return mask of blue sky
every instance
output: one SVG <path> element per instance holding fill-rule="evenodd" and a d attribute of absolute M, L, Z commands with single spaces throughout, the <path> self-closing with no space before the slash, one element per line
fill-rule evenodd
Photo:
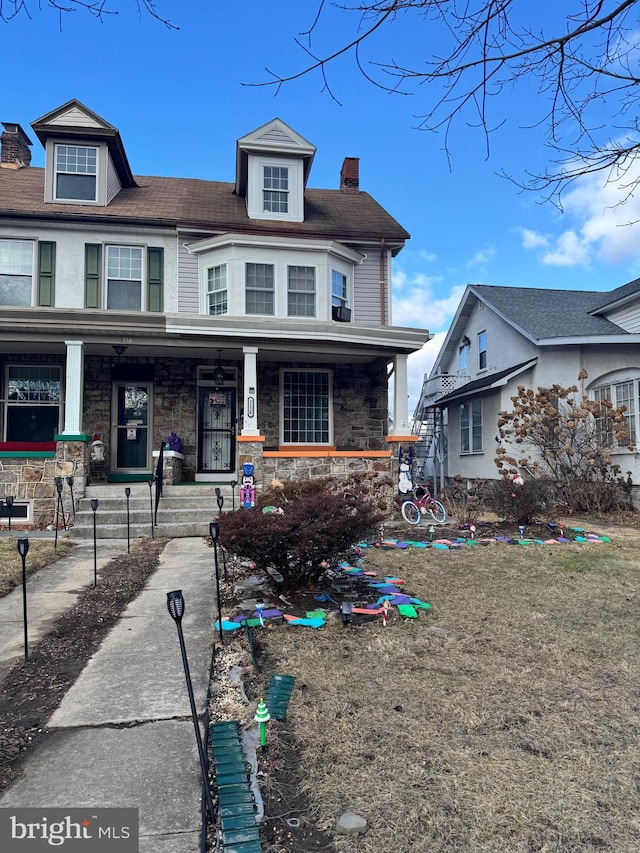
<path fill-rule="evenodd" d="M 157 8 L 181 29 L 170 30 L 136 10 L 135 0 L 111 0 L 109 6 L 120 13 L 100 22 L 80 10 L 63 16 L 32 1 L 32 14 L 0 25 L 0 69 L 3 81 L 0 119 L 19 123 L 30 133 L 29 123 L 74 97 L 119 128 L 134 173 L 233 180 L 236 139 L 277 115 L 318 147 L 309 185 L 336 189 L 343 157 L 360 157 L 360 184 L 413 235 L 395 262 L 393 319 L 396 324 L 428 328 L 436 337 L 410 362 L 410 410 L 415 404 L 424 373 L 430 367 L 467 283 L 601 290 L 616 287 L 640 275 L 639 225 L 624 225 L 640 218 L 640 206 L 634 198 L 618 208 L 616 187 L 602 188 L 595 180 L 586 180 L 565 197 L 564 213 L 496 174 L 503 170 L 522 178 L 524 169 L 542 169 L 549 159 L 542 127 L 528 129 L 539 108 L 537 92 L 526 84 L 494 101 L 492 120 L 501 126 L 492 137 L 488 159 L 482 132 L 461 120 L 450 136 L 451 158 L 447 159 L 442 135 L 415 130 L 425 103 L 422 90 L 411 96 L 391 95 L 365 81 L 348 55 L 327 70 L 335 100 L 324 90 L 322 78 L 316 73 L 280 88 L 243 86 L 268 80 L 265 66 L 285 75 L 301 68 L 306 58 L 293 39 L 312 24 L 317 0 L 251 0 L 222 4 L 204 0 L 157 0 Z M 391 56 L 400 59 L 408 50 L 419 49 L 423 33 L 410 21 L 400 21 L 396 27 L 379 33 L 362 55 L 365 61 Z M 330 16 L 314 36 L 314 49 L 338 45 L 348 14 L 330 9 Z M 34 165 L 43 165 L 43 151 L 32 133 Z"/>

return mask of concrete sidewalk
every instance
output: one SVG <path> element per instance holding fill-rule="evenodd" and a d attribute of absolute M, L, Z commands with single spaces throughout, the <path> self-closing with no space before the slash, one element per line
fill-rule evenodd
<path fill-rule="evenodd" d="M 135 807 L 139 809 L 140 853 L 198 853 L 200 834 L 201 773 L 176 627 L 166 608 L 166 592 L 182 588 L 185 600 L 184 635 L 198 711 L 204 711 L 212 650 L 215 594 L 212 551 L 201 538 L 170 540 L 160 559 L 160 566 L 91 659 L 48 723 L 51 734 L 23 763 L 24 774 L 0 799 L 0 807 Z"/>

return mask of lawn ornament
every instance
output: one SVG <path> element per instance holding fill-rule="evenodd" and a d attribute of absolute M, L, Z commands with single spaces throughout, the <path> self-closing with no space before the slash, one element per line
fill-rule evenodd
<path fill-rule="evenodd" d="M 266 722 L 271 719 L 269 712 L 263 698 L 261 698 L 258 703 L 257 710 L 254 719 L 259 724 L 260 742 L 263 749 L 266 748 L 267 743 L 266 728 Z"/>
<path fill-rule="evenodd" d="M 243 476 L 240 493 L 240 497 L 241 505 L 245 508 L 253 508 L 255 504 L 255 493 L 254 470 L 254 465 L 251 463 L 243 463 Z"/>

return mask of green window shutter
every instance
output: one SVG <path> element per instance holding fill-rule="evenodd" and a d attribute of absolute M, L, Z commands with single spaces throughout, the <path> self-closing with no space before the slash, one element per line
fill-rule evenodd
<path fill-rule="evenodd" d="M 100 244 L 85 244 L 85 308 L 101 308 L 101 281 L 102 247 Z"/>
<path fill-rule="evenodd" d="M 147 253 L 147 310 L 151 312 L 163 312 L 163 248 L 148 248 Z"/>
<path fill-rule="evenodd" d="M 44 307 L 54 307 L 55 301 L 55 269 L 56 243 L 47 241 L 39 241 L 38 246 L 38 305 Z"/>

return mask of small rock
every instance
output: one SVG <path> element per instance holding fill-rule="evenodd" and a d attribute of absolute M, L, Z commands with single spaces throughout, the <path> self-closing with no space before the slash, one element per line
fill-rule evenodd
<path fill-rule="evenodd" d="M 350 836 L 365 832 L 367 828 L 367 821 L 360 816 L 352 812 L 348 811 L 341 816 L 337 822 L 336 829 L 338 833 Z"/>

